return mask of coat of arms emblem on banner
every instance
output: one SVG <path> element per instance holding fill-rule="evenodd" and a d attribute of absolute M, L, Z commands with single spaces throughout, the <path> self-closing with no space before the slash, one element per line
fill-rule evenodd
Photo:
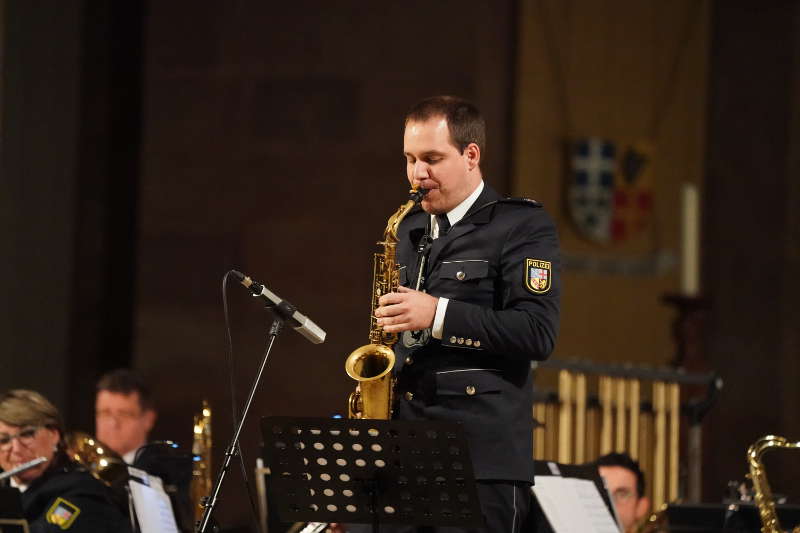
<path fill-rule="evenodd" d="M 570 215 L 580 233 L 590 240 L 603 244 L 621 243 L 635 236 L 648 226 L 653 213 L 653 189 L 651 172 L 653 148 L 648 142 L 622 143 L 596 137 L 587 137 L 570 142 L 570 172 L 567 196 Z"/>

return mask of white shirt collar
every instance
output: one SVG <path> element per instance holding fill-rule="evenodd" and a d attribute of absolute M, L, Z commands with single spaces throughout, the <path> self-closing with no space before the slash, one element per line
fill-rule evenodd
<path fill-rule="evenodd" d="M 461 220 L 472 206 L 484 189 L 484 183 L 482 179 L 477 187 L 469 196 L 453 209 L 447 213 L 448 220 L 452 226 Z M 438 224 L 435 216 L 431 215 L 433 234 L 438 237 Z"/>
<path fill-rule="evenodd" d="M 22 493 L 26 491 L 28 487 L 28 485 L 17 482 L 15 478 L 11 477 L 9 481 L 10 486 L 16 488 Z"/>
<path fill-rule="evenodd" d="M 124 454 L 122 458 L 127 464 L 133 464 L 135 459 L 138 448 Z"/>

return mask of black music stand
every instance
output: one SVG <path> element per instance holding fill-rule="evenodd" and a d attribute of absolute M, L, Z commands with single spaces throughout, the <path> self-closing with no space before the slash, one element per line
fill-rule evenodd
<path fill-rule="evenodd" d="M 431 526 L 481 527 L 483 522 L 466 439 L 459 424 L 450 422 L 273 417 L 264 417 L 261 423 L 267 465 L 271 470 L 271 493 L 281 520 L 287 522 L 363 523 L 372 525 L 376 533 L 380 523 L 400 523 Z"/>
<path fill-rule="evenodd" d="M 762 525 L 758 509 L 753 502 L 728 501 L 724 503 L 670 504 L 666 507 L 666 517 L 670 533 L 760 533 Z M 782 528 L 791 530 L 800 523 L 800 506 L 794 505 L 778 504 L 776 510 Z"/>

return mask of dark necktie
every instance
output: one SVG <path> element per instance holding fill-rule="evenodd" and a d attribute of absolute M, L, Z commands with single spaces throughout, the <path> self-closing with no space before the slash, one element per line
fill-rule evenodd
<path fill-rule="evenodd" d="M 436 215 L 438 226 L 439 236 L 446 235 L 449 230 L 451 226 L 448 218 L 446 214 L 441 215 Z"/>

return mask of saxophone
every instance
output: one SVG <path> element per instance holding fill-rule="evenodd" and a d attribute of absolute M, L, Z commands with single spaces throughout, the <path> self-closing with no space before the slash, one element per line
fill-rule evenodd
<path fill-rule="evenodd" d="M 763 453 L 772 448 L 800 449 L 800 442 L 789 442 L 785 437 L 771 435 L 763 437 L 750 446 L 747 451 L 747 458 L 757 506 L 762 524 L 761 533 L 784 533 L 785 530 L 781 527 L 776 510 L 774 497 L 767 479 L 765 467 L 761 459 Z M 800 533 L 800 526 L 793 528 L 792 533 Z"/>
<path fill-rule="evenodd" d="M 397 231 L 400 224 L 410 211 L 421 201 L 427 190 L 414 188 L 411 189 L 408 201 L 403 205 L 388 219 L 382 240 L 376 244 L 383 247 L 383 252 L 374 254 L 373 276 L 370 321 L 369 343 L 358 348 L 347 357 L 345 364 L 345 370 L 350 377 L 358 382 L 354 392 L 350 394 L 348 401 L 348 418 L 389 419 L 392 413 L 394 379 L 392 373 L 395 361 L 395 356 L 392 347 L 398 340 L 398 334 L 385 332 L 377 323 L 375 313 L 380 296 L 396 290 L 399 284 L 399 267 L 396 261 Z"/>
<path fill-rule="evenodd" d="M 398 242 L 397 230 L 401 222 L 428 191 L 424 189 L 411 188 L 409 200 L 398 209 L 388 220 L 382 241 L 376 243 L 383 247 L 383 253 L 374 253 L 372 297 L 371 302 L 369 343 L 358 348 L 347 357 L 345 364 L 345 370 L 350 377 L 357 381 L 355 391 L 350 394 L 348 400 L 348 418 L 379 419 L 390 419 L 392 412 L 394 380 L 392 373 L 395 357 L 392 347 L 398 340 L 398 334 L 385 332 L 377 323 L 375 312 L 380 297 L 384 294 L 395 291 L 399 284 L 399 267 L 396 262 L 396 246 Z M 330 524 L 311 522 L 306 524 L 297 523 L 289 531 L 296 531 L 300 533 L 320 533 L 326 530 Z"/>

